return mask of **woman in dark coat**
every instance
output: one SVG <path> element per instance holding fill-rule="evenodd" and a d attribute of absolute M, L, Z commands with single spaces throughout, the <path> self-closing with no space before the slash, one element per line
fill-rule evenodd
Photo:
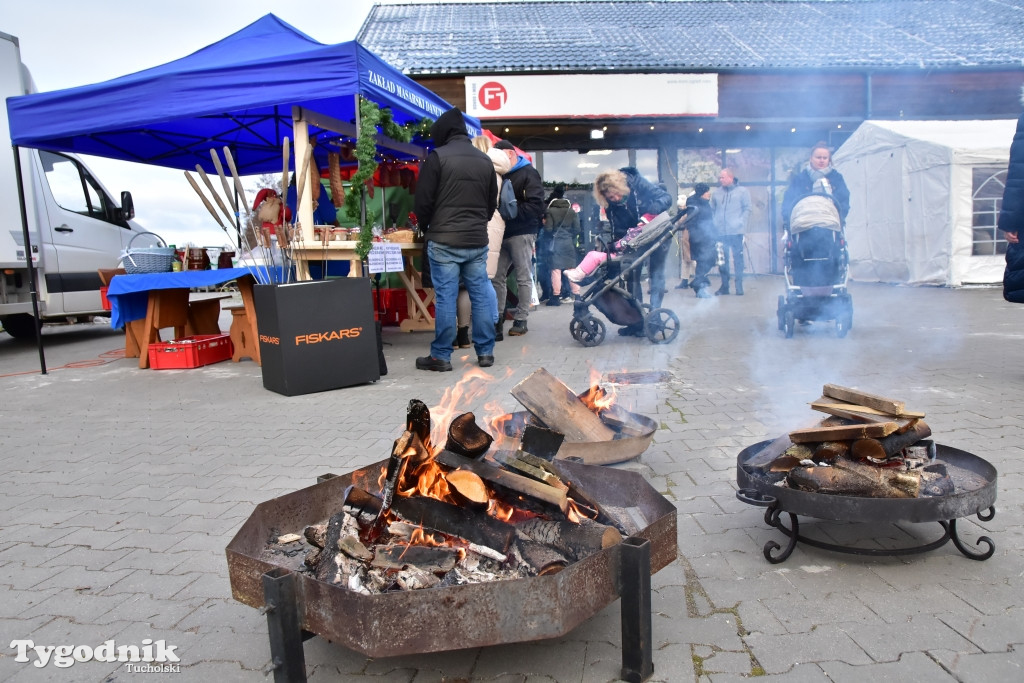
<path fill-rule="evenodd" d="M 998 220 L 998 229 L 1005 233 L 1008 244 L 1003 284 L 1003 295 L 1006 300 L 1015 303 L 1024 303 L 1024 247 L 1019 240 L 1021 230 L 1024 229 L 1024 114 L 1018 121 L 1016 130 L 1010 149 L 1009 165 L 1001 208 Z M 1022 104 L 1024 104 L 1024 90 L 1022 90 Z"/>
<path fill-rule="evenodd" d="M 844 226 L 850 207 L 850 193 L 843 177 L 831 164 L 831 151 L 824 142 L 819 142 L 813 148 L 808 162 L 798 171 L 791 176 L 789 184 L 784 194 L 782 204 L 782 216 L 784 228 L 788 230 L 791 215 L 794 207 L 801 199 L 817 192 L 814 184 L 823 179 L 827 184 L 823 192 L 831 195 L 839 210 L 840 218 Z"/>
<path fill-rule="evenodd" d="M 579 217 L 568 200 L 560 195 L 551 200 L 547 208 L 542 232 L 549 234 L 550 251 L 549 260 L 551 271 L 551 287 L 552 295 L 548 298 L 547 306 L 560 306 L 562 293 L 562 271 L 576 266 L 578 259 L 576 248 L 576 243 L 581 231 Z"/>
<path fill-rule="evenodd" d="M 644 214 L 659 214 L 671 208 L 672 198 L 664 188 L 654 184 L 642 177 L 636 168 L 626 167 L 616 170 L 604 171 L 594 179 L 593 194 L 599 206 L 604 209 L 612 231 L 611 242 L 622 239 L 629 229 L 637 225 Z M 650 309 L 660 308 L 665 292 L 665 266 L 671 242 L 667 242 L 650 254 L 648 262 L 650 277 Z M 641 268 L 633 270 L 630 286 L 631 295 L 640 303 L 643 299 L 640 278 Z M 644 336 L 643 323 L 619 328 L 619 335 Z"/>
<path fill-rule="evenodd" d="M 689 233 L 691 255 L 696 262 L 695 273 L 690 285 L 698 298 L 711 298 L 710 281 L 707 276 L 717 260 L 716 235 L 710 201 L 710 187 L 704 183 L 698 183 L 694 189 L 694 194 L 686 198 L 686 209 L 696 213 L 687 220 L 687 229 Z"/>

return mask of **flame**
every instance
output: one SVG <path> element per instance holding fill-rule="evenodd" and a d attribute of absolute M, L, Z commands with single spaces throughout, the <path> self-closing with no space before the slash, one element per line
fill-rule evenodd
<path fill-rule="evenodd" d="M 568 497 L 568 509 L 566 513 L 568 520 L 579 525 L 584 519 L 592 519 L 596 518 L 596 511 L 591 511 L 590 509 L 580 505 L 573 498 Z"/>
<path fill-rule="evenodd" d="M 454 386 L 446 389 L 438 405 L 430 408 L 433 431 L 431 435 L 431 440 L 434 445 L 433 453 L 440 451 L 447 440 L 447 426 L 453 418 L 465 411 L 461 406 L 470 405 L 480 401 L 490 393 L 490 386 L 494 381 L 494 377 L 478 368 L 470 368 Z"/>
<path fill-rule="evenodd" d="M 593 384 L 580 398 L 585 405 L 593 412 L 600 415 L 600 412 L 609 408 L 616 403 L 617 397 L 617 391 L 614 387 L 610 390 L 604 386 L 597 384 Z"/>

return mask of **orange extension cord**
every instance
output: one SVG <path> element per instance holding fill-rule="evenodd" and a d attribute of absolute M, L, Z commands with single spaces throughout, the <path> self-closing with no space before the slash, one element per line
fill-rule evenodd
<path fill-rule="evenodd" d="M 57 367 L 47 367 L 48 371 L 67 369 L 77 369 L 93 367 L 104 365 L 124 358 L 125 356 L 123 348 L 102 353 L 97 359 L 73 362 Z M 41 374 L 41 370 L 28 371 L 4 374 L 0 374 L 0 378 L 4 378 L 24 375 Z"/>

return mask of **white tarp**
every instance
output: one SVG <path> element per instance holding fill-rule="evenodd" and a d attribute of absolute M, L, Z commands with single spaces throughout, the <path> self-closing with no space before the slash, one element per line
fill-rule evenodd
<path fill-rule="evenodd" d="M 973 169 L 1007 167 L 1016 120 L 983 121 L 865 121 L 834 155 L 834 165 L 843 175 L 850 190 L 851 206 L 846 229 L 850 255 L 850 277 L 855 280 L 922 285 L 943 285 L 988 284 L 1001 282 L 1005 261 L 1003 255 L 972 256 Z"/>

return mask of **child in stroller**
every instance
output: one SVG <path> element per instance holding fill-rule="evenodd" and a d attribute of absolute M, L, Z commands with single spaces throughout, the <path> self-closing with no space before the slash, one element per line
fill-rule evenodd
<path fill-rule="evenodd" d="M 786 282 L 786 294 L 779 296 L 777 314 L 779 331 L 784 331 L 786 338 L 792 338 L 796 322 L 835 321 L 837 337 L 845 337 L 852 324 L 852 299 L 847 291 L 848 255 L 839 208 L 832 194 L 827 179 L 821 178 L 815 184 L 812 193 L 797 201 L 790 216 L 788 229 L 784 237 L 784 274 Z"/>
<path fill-rule="evenodd" d="M 655 216 L 651 214 L 644 214 L 641 218 L 641 222 L 636 226 L 629 229 L 624 237 L 612 243 L 610 250 L 596 249 L 589 251 L 575 268 L 568 269 L 563 271 L 570 283 L 571 292 L 575 295 L 579 294 L 580 288 L 578 284 L 591 275 L 608 259 L 609 255 L 613 256 L 626 252 L 637 239 L 645 228 Z"/>
<path fill-rule="evenodd" d="M 588 253 L 577 267 L 565 271 L 577 296 L 569 331 L 574 339 L 586 347 L 597 346 L 605 339 L 605 324 L 590 313 L 589 307 L 593 305 L 613 323 L 627 330 L 640 329 L 634 336 L 645 336 L 655 343 L 668 343 L 677 337 L 680 327 L 678 318 L 671 309 L 661 308 L 650 310 L 650 306 L 641 303 L 631 294 L 628 284 L 632 275 L 644 266 L 658 248 L 666 245 L 676 233 L 685 227 L 687 212 L 681 212 L 673 217 L 666 212 L 653 217 L 646 214 L 638 225 L 628 230 L 626 235 L 612 244 L 610 251 L 594 250 Z M 592 282 L 584 293 L 580 294 L 579 282 Z"/>

